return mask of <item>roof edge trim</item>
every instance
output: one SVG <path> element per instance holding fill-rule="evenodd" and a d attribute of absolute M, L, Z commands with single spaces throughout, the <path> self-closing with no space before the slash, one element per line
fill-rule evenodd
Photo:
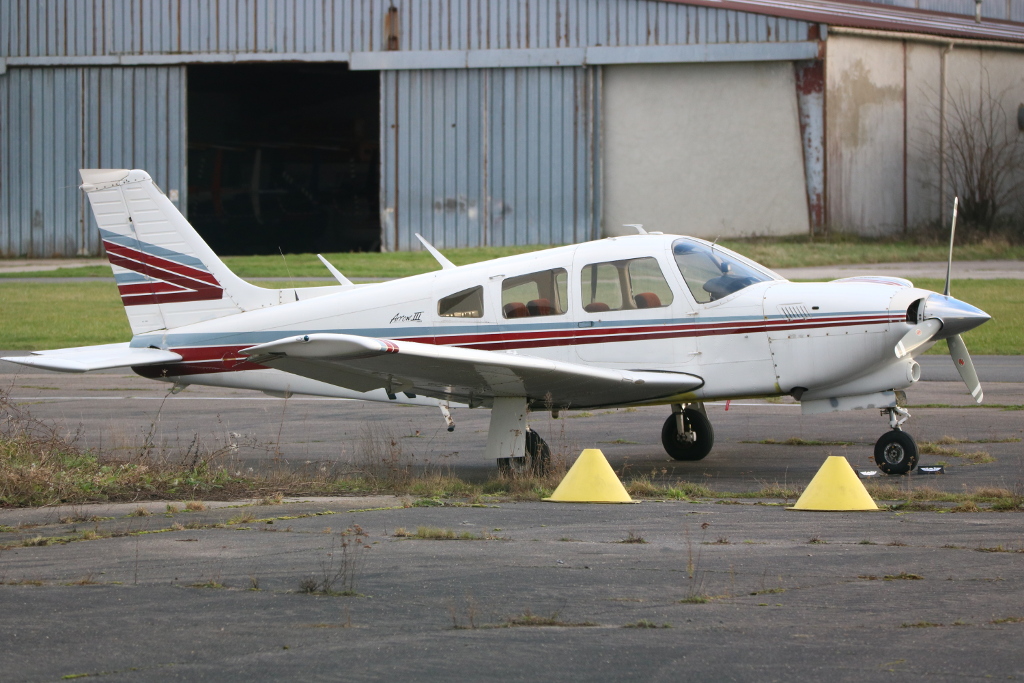
<path fill-rule="evenodd" d="M 898 7 L 853 0 L 664 0 L 676 4 L 738 11 L 835 26 L 937 35 L 991 41 L 1024 42 L 1024 23 L 992 19 L 977 23 L 972 16 Z"/>
<path fill-rule="evenodd" d="M 840 26 L 834 26 L 830 29 L 832 34 L 905 41 L 947 46 L 952 45 L 964 47 L 974 47 L 990 49 L 998 49 L 1014 51 L 1024 51 L 1024 43 L 970 39 L 953 37 L 946 37 L 934 34 L 906 33 L 894 31 L 887 31 Z"/>

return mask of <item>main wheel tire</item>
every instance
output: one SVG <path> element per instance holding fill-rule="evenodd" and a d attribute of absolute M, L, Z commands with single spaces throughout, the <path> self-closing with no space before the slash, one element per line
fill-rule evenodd
<path fill-rule="evenodd" d="M 714 431 L 710 422 L 704 414 L 697 410 L 688 408 L 683 411 L 684 430 L 696 432 L 696 440 L 692 442 L 684 441 L 677 428 L 677 422 L 675 414 L 669 416 L 662 429 L 662 444 L 669 456 L 676 460 L 685 461 L 699 461 L 708 455 L 714 445 Z"/>
<path fill-rule="evenodd" d="M 919 449 L 913 437 L 905 432 L 898 430 L 892 430 L 882 435 L 875 444 L 874 453 L 875 462 L 882 471 L 891 475 L 905 474 L 913 470 L 918 461 Z"/>
<path fill-rule="evenodd" d="M 544 439 L 532 429 L 527 428 L 526 435 L 525 453 L 527 461 L 526 465 L 529 472 L 535 475 L 540 476 L 546 475 L 550 468 L 551 454 L 550 448 Z"/>

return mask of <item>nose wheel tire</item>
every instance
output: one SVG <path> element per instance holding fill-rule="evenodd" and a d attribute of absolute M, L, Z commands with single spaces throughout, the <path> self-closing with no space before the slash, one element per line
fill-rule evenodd
<path fill-rule="evenodd" d="M 916 442 L 912 436 L 900 430 L 892 430 L 882 435 L 875 444 L 874 453 L 875 462 L 882 471 L 891 475 L 905 474 L 911 471 L 917 465 L 919 452 Z"/>
<path fill-rule="evenodd" d="M 684 433 L 679 433 L 676 415 L 670 415 L 664 424 L 662 431 L 662 442 L 666 451 L 671 458 L 681 461 L 699 461 L 708 455 L 714 445 L 714 431 L 710 422 L 700 411 L 690 408 L 685 408 L 682 414 L 684 426 Z M 688 432 L 691 438 L 685 437 Z"/>

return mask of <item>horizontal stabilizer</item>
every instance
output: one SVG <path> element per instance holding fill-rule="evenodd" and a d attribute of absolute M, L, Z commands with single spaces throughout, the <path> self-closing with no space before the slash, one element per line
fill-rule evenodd
<path fill-rule="evenodd" d="M 126 343 L 121 343 L 34 352 L 32 355 L 0 358 L 2 360 L 30 367 L 62 372 L 78 373 L 115 368 L 179 362 L 183 359 L 178 353 L 152 348 L 132 348 Z"/>
<path fill-rule="evenodd" d="M 406 392 L 477 406 L 489 405 L 495 397 L 526 396 L 534 409 L 586 408 L 652 401 L 690 392 L 703 386 L 703 378 L 686 373 L 637 371 L 603 368 L 551 360 L 519 353 L 507 353 L 331 333 L 315 333 L 280 340 L 248 348 L 240 351 L 259 364 L 359 391 L 383 388 L 390 394 Z"/>

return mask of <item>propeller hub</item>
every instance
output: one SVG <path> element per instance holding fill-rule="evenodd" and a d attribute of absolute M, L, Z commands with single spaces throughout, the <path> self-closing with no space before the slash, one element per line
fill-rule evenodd
<path fill-rule="evenodd" d="M 922 320 L 933 319 L 941 320 L 942 328 L 935 334 L 934 339 L 944 339 L 964 333 L 977 327 L 991 319 L 989 315 L 980 309 L 969 304 L 949 296 L 938 294 L 930 294 L 926 299 L 922 316 Z"/>

